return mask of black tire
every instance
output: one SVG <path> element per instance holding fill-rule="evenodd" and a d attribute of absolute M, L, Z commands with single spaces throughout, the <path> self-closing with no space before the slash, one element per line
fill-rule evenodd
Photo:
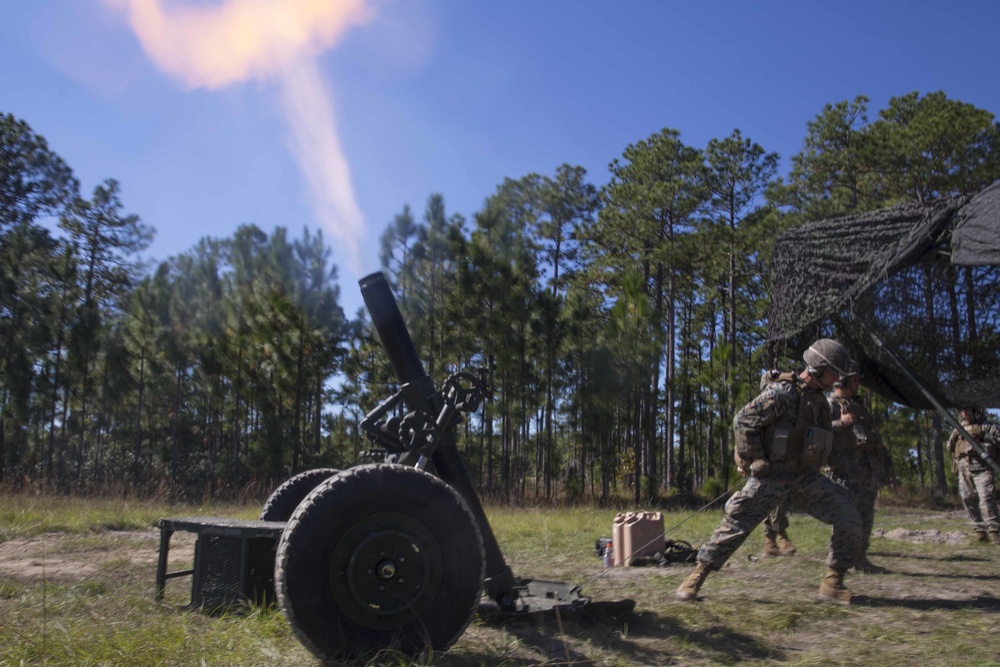
<path fill-rule="evenodd" d="M 481 535 L 474 516 L 460 495 L 437 477 L 415 468 L 389 464 L 374 464 L 355 467 L 323 482 L 296 508 L 279 541 L 275 570 L 277 600 L 298 639 L 321 660 L 367 657 L 387 648 L 412 656 L 446 650 L 460 637 L 475 613 L 483 589 L 485 554 Z"/>
<path fill-rule="evenodd" d="M 325 480 L 340 472 L 338 469 L 328 468 L 319 468 L 305 471 L 294 476 L 283 483 L 271 494 L 265 503 L 260 515 L 260 520 L 269 521 L 286 521 L 290 518 L 298 504 L 314 489 Z"/>

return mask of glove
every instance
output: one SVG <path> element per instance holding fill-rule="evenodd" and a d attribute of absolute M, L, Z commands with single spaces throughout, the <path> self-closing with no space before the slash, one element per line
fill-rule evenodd
<path fill-rule="evenodd" d="M 750 466 L 750 477 L 763 478 L 768 476 L 770 472 L 770 467 L 769 462 L 765 459 L 754 459 Z"/>
<path fill-rule="evenodd" d="M 743 477 L 750 477 L 750 467 L 752 463 L 752 460 L 741 457 L 739 453 L 734 452 L 734 458 L 737 468 L 738 473 Z"/>

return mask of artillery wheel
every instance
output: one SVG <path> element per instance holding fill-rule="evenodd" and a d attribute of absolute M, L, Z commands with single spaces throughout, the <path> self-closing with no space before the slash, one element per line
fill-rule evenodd
<path fill-rule="evenodd" d="M 322 482 L 341 471 L 331 468 L 320 468 L 305 471 L 288 479 L 271 494 L 263 506 L 260 516 L 260 520 L 267 521 L 286 521 L 290 518 L 298 504 L 314 489 Z"/>
<path fill-rule="evenodd" d="M 275 579 L 278 602 L 298 639 L 322 660 L 370 656 L 385 648 L 411 655 L 445 650 L 457 640 L 471 620 L 483 588 L 485 555 L 481 533 L 472 512 L 457 491 L 433 475 L 411 467 L 387 464 L 358 465 L 324 481 L 297 506 L 278 544 Z"/>

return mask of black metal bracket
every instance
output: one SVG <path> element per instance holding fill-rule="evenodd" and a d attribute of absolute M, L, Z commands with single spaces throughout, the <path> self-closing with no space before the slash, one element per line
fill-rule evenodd
<path fill-rule="evenodd" d="M 400 454 L 405 454 L 402 462 L 424 467 L 444 435 L 445 431 L 457 423 L 462 413 L 471 413 L 476 411 L 484 399 L 493 398 L 488 384 L 488 369 L 476 369 L 479 373 L 461 372 L 452 374 L 445 381 L 442 389 L 436 396 L 440 409 L 436 417 L 420 410 L 411 411 L 400 417 L 391 414 L 404 400 L 409 390 L 408 383 L 367 414 L 361 425 L 367 436 L 375 445 L 385 448 L 388 457 L 396 458 Z"/>

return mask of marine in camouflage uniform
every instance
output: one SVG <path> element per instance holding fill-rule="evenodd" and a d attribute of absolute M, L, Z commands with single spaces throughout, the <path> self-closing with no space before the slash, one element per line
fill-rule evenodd
<path fill-rule="evenodd" d="M 870 562 L 867 557 L 874 520 L 875 506 L 879 491 L 884 482 L 893 484 L 897 482 L 889 453 L 875 427 L 873 415 L 857 393 L 860 386 L 861 376 L 860 367 L 853 361 L 849 372 L 842 376 L 829 400 L 834 438 L 827 474 L 830 478 L 850 491 L 860 515 L 862 527 L 860 552 L 856 568 L 860 571 L 872 574 L 885 574 L 887 570 Z"/>
<path fill-rule="evenodd" d="M 831 339 L 820 339 L 802 355 L 809 367 L 798 375 L 784 374 L 736 414 L 734 422 L 737 461 L 741 472 L 748 477 L 745 486 L 726 503 L 724 517 L 720 526 L 699 550 L 696 569 L 677 590 L 677 597 L 687 600 L 698 599 L 697 594 L 710 571 L 720 569 L 753 530 L 779 503 L 786 502 L 824 522 L 833 525 L 833 533 L 829 543 L 828 570 L 820 586 L 820 598 L 843 604 L 850 604 L 851 593 L 843 584 L 844 573 L 855 564 L 860 546 L 861 520 L 848 492 L 820 473 L 832 443 L 830 410 L 824 393 L 845 372 L 851 361 L 846 348 Z"/>
<path fill-rule="evenodd" d="M 959 493 L 975 529 L 978 541 L 1000 544 L 1000 521 L 995 495 L 995 483 L 992 470 L 967 440 L 955 429 L 948 439 L 947 449 L 953 457 L 953 464 L 958 477 Z M 995 461 L 1000 447 L 1000 426 L 987 422 L 981 408 L 969 407 L 961 409 L 961 425 L 986 451 Z"/>

